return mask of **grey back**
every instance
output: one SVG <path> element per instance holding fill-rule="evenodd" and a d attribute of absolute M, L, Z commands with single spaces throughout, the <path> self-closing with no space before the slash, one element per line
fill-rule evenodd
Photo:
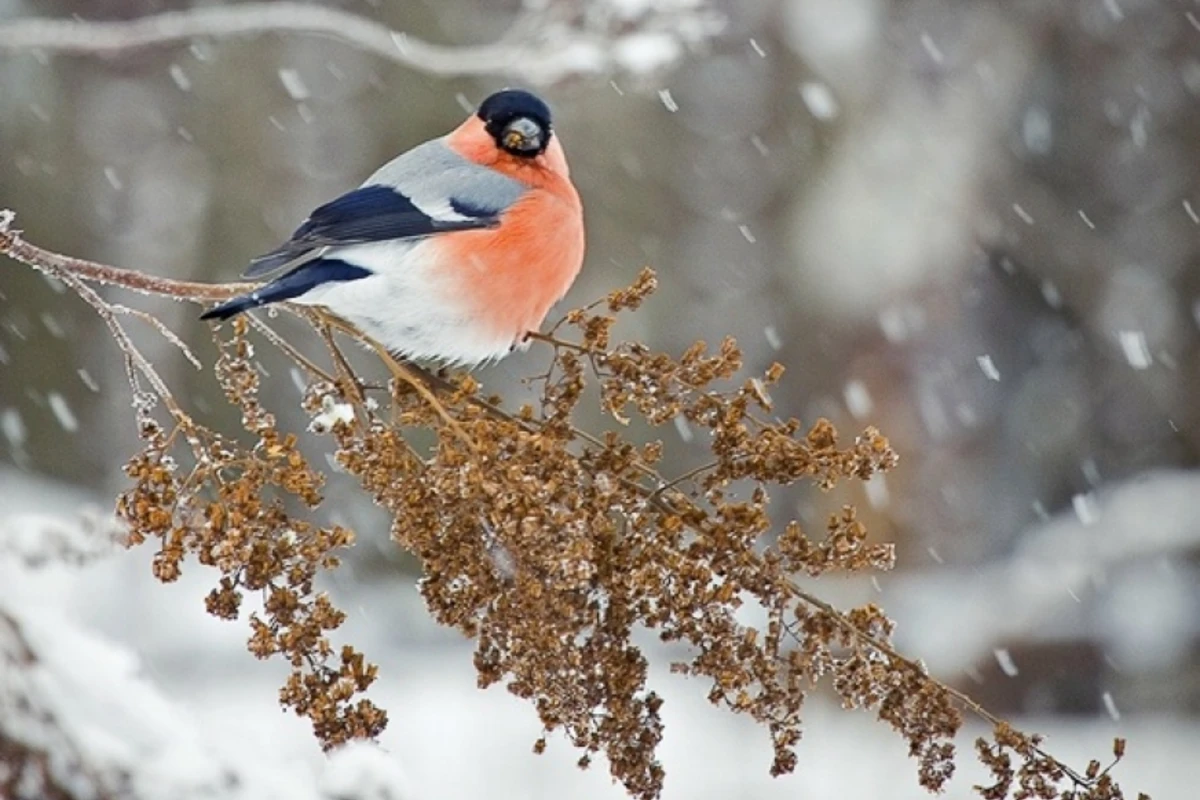
<path fill-rule="evenodd" d="M 451 199 L 462 205 L 493 214 L 500 213 L 517 200 L 527 189 L 523 183 L 463 158 L 448 147 L 445 136 L 422 144 L 388 162 L 369 177 L 363 185 L 383 185 L 396 187 L 427 213 L 444 218 L 454 215 L 446 207 Z"/>

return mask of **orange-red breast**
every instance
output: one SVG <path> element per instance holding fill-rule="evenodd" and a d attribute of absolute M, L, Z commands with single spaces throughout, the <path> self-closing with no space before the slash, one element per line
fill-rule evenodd
<path fill-rule="evenodd" d="M 471 117 L 449 134 L 417 146 L 380 168 L 359 188 L 317 208 L 284 244 L 251 262 L 246 277 L 280 274 L 261 288 L 210 309 L 202 319 L 224 319 L 251 308 L 282 301 L 323 306 L 353 324 L 393 352 L 415 358 L 470 365 L 503 357 L 531 331 L 537 330 L 553 304 L 563 297 L 579 272 L 585 251 L 581 201 L 571 181 L 565 154 L 553 130 L 549 106 L 528 91 L 506 90 L 489 96 Z"/>

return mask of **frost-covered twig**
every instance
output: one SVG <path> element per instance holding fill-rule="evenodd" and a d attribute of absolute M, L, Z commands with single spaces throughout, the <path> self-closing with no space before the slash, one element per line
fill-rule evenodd
<path fill-rule="evenodd" d="M 24 240 L 20 230 L 11 227 L 16 215 L 9 209 L 0 209 L 0 253 L 52 277 L 61 279 L 64 272 L 82 280 L 101 284 L 118 286 L 144 294 L 170 297 L 197 302 L 207 302 L 224 300 L 254 288 L 257 284 L 213 284 L 165 278 L 63 255 L 41 248 Z"/>
<path fill-rule="evenodd" d="M 188 346 L 179 336 L 156 317 L 144 311 L 119 304 L 113 304 L 109 307 L 115 313 L 133 316 L 142 320 L 152 327 L 170 343 L 180 350 L 184 357 L 198 370 L 203 370 L 202 364 Z"/>
<path fill-rule="evenodd" d="M 149 15 L 133 19 L 104 21 L 34 18 L 0 23 L 0 50 L 28 50 L 95 55 L 117 53 L 133 49 L 181 42 L 200 37 L 228 38 L 280 33 L 321 35 L 335 38 L 363 51 L 426 73 L 443 76 L 514 74 L 536 81 L 550 82 L 570 74 L 607 72 L 615 68 L 643 72 L 677 61 L 685 45 L 704 40 L 718 32 L 723 25 L 702 0 L 677 0 L 640 10 L 634 20 L 615 3 L 606 15 L 578 4 L 540 8 L 543 4 L 531 2 L 507 33 L 494 43 L 474 46 L 436 45 L 365 17 L 336 8 L 296 2 L 265 2 L 194 8 Z M 589 6 L 605 5 L 589 0 Z"/>
<path fill-rule="evenodd" d="M 62 255 L 45 250 L 26 242 L 12 225 L 16 215 L 10 210 L 3 208 L 0 212 L 0 255 L 6 255 L 66 284 L 98 313 L 125 356 L 128 378 L 135 395 L 141 392 L 137 377 L 139 373 L 150 383 L 154 391 L 177 419 L 185 416 L 155 368 L 134 344 L 117 319 L 117 314 L 129 310 L 112 305 L 99 296 L 85 281 L 120 286 L 147 294 L 155 294 L 197 300 L 222 299 L 236 293 L 231 287 L 171 280 Z M 179 343 L 178 338 L 171 336 L 174 341 Z M 158 325 L 160 332 L 166 329 Z"/>
<path fill-rule="evenodd" d="M 142 392 L 136 375 L 140 373 L 149 382 L 154 392 L 164 403 L 176 419 L 185 419 L 186 415 L 175 400 L 167 385 L 153 365 L 136 346 L 117 318 L 117 313 L 112 306 L 76 276 L 69 273 L 61 272 L 53 276 L 60 279 L 94 309 L 108 328 L 113 338 L 125 357 L 127 376 L 135 397 Z"/>
<path fill-rule="evenodd" d="M 336 382 L 334 377 L 317 365 L 298 350 L 272 328 L 254 315 L 245 315 L 249 325 L 258 332 L 273 345 L 287 356 L 297 365 L 308 372 L 312 377 L 332 383 Z"/>

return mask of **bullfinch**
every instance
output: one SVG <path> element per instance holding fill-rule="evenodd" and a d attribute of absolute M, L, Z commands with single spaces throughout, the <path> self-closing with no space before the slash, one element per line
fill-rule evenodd
<path fill-rule="evenodd" d="M 451 133 L 412 148 L 377 170 L 362 186 L 315 209 L 285 243 L 252 261 L 245 277 L 277 276 L 259 288 L 208 310 L 201 319 L 225 319 L 252 308 L 283 301 L 323 307 L 366 333 L 395 355 L 469 367 L 502 357 L 540 326 L 552 305 L 564 296 L 582 266 L 585 243 L 581 201 L 570 179 L 565 153 L 553 131 L 550 109 L 542 100 L 527 91 L 507 90 L 490 95 L 472 116 Z"/>

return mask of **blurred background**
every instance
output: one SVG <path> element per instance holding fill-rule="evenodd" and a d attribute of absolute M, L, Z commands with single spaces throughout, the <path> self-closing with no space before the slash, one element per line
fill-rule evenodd
<path fill-rule="evenodd" d="M 492 89 L 528 85 L 547 96 L 587 210 L 588 261 L 563 310 L 629 283 L 644 264 L 659 272 L 661 291 L 618 332 L 677 353 L 694 340 L 737 336 L 752 372 L 778 360 L 789 371 L 773 395 L 780 415 L 832 419 L 847 437 L 871 423 L 889 436 L 902 461 L 885 479 L 825 495 L 801 487 L 778 494 L 773 508 L 817 531 L 831 510 L 855 501 L 878 538 L 898 542 L 899 568 L 878 578 L 823 580 L 816 591 L 841 605 L 878 601 L 897 619 L 899 647 L 1019 726 L 1050 734 L 1049 750 L 1080 768 L 1127 735 L 1130 755 L 1117 773 L 1127 791 L 1169 797 L 1200 779 L 1200 475 L 1196 471 L 1200 441 L 1200 7 L 1171 0 L 958 3 L 947 0 L 559 0 L 346 1 L 335 5 L 431 41 L 466 46 L 493 43 L 516 23 L 539 40 L 494 74 L 446 77 L 404 67 L 330 38 L 294 34 L 170 44 L 102 57 L 0 49 L 0 208 L 12 208 L 28 239 L 49 249 L 170 277 L 233 280 L 250 257 L 274 246 L 316 205 L 354 186 L 392 155 L 451 128 Z M 245 628 L 206 618 L 201 601 L 213 577 L 194 571 L 169 588 L 152 582 L 147 548 L 110 555 L 84 567 L 28 566 L 22 552 L 87 506 L 108 510 L 137 443 L 122 362 L 100 320 L 75 297 L 13 262 L 0 262 L 0 534 L 0 604 L 45 642 L 86 701 L 62 703 L 94 757 L 117 768 L 157 770 L 136 787 L 142 796 L 618 798 L 601 764 L 581 774 L 565 741 L 534 757 L 535 714 L 499 690 L 476 690 L 467 642 L 427 622 L 415 591 L 416 566 L 387 539 L 387 520 L 333 474 L 325 514 L 358 530 L 360 543 L 330 589 L 351 615 L 344 634 L 382 667 L 374 697 L 393 717 L 381 750 L 357 749 L 326 765 L 303 722 L 277 712 L 278 665 L 256 663 L 244 650 Z M 667 797 L 922 797 L 899 738 L 814 696 L 797 776 L 770 780 L 767 736 L 703 703 L 704 687 L 667 676 L 661 662 L 652 677 L 665 692 Z M 143 330 L 138 340 L 185 403 L 230 431 L 236 426 L 210 374 L 195 371 L 169 343 Z M 0 22 L 30 16 L 121 19 L 188 6 L 171 0 L 0 0 Z M 268 403 L 293 430 L 308 424 L 286 363 L 261 347 Z M 536 349 L 480 373 L 487 388 L 520 403 L 545 355 Z M 212 343 L 193 306 L 124 298 L 155 314 L 207 357 Z M 686 428 L 644 432 L 667 443 L 667 474 L 683 472 L 705 452 Z M 98 680 L 136 683 L 144 715 L 88 694 Z M 949 796 L 966 797 L 979 775 L 966 752 Z M 277 327 L 319 353 L 303 328 L 281 315 Z M 329 441 L 309 436 L 307 451 L 323 464 Z M 74 630 L 66 646 L 47 630 Z"/>

